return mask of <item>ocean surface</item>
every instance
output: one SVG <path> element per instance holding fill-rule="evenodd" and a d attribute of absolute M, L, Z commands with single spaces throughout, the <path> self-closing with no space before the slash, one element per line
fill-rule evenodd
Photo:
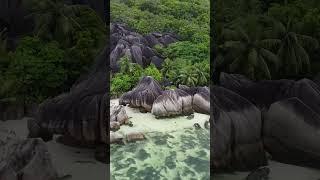
<path fill-rule="evenodd" d="M 123 145 L 111 145 L 110 162 L 111 180 L 190 180 L 209 180 L 210 178 L 209 168 L 210 158 L 210 146 L 209 131 L 206 129 L 201 129 L 188 128 L 169 132 L 151 132 L 146 134 L 147 140 Z"/>

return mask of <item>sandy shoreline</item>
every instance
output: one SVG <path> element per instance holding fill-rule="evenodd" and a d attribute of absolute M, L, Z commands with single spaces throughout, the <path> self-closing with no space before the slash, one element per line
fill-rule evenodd
<path fill-rule="evenodd" d="M 46 143 L 52 158 L 54 166 L 55 166 L 61 176 L 66 175 L 72 175 L 72 180 L 82 180 L 95 179 L 100 180 L 108 179 L 109 175 L 108 173 L 109 165 L 101 163 L 95 160 L 94 155 L 94 149 L 78 148 L 68 146 L 58 143 L 54 140 L 53 140 Z M 185 116 L 167 119 L 155 119 L 153 115 L 149 113 L 140 113 L 138 110 L 126 107 L 127 112 L 134 125 L 134 127 L 122 126 L 119 132 L 125 133 L 132 131 L 141 131 L 150 132 L 154 131 L 163 132 L 168 132 L 193 126 L 193 124 L 197 122 L 202 126 L 209 116 L 196 113 L 194 119 L 188 120 Z M 270 180 L 281 180 L 285 179 L 296 180 L 316 180 L 320 179 L 320 170 L 304 167 L 297 166 L 271 161 L 269 162 L 270 174 Z M 27 127 L 27 123 L 25 119 L 18 120 L 0 121 L 0 127 L 14 131 L 18 137 L 26 138 L 28 133 Z M 245 178 L 249 172 L 237 172 L 232 174 L 222 174 L 214 175 L 214 180 L 240 180 Z M 116 103 L 115 99 L 110 103 Z"/>
<path fill-rule="evenodd" d="M 187 116 L 179 116 L 171 118 L 166 118 L 156 119 L 155 116 L 148 112 L 149 113 L 142 113 L 137 109 L 131 108 L 126 106 L 125 108 L 126 112 L 130 119 L 129 120 L 133 123 L 133 127 L 125 126 L 121 126 L 120 130 L 116 131 L 120 133 L 137 132 L 145 132 L 143 133 L 152 132 L 167 132 L 180 130 L 193 127 L 195 123 L 198 123 L 203 129 L 204 127 L 204 123 L 210 119 L 209 115 L 197 113 L 194 113 L 194 118 L 190 119 L 187 119 Z M 110 105 L 118 105 L 118 99 L 113 99 L 110 101 Z"/>

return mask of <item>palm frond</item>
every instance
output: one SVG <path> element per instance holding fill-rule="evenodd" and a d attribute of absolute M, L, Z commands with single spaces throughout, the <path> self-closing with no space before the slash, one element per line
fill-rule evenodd
<path fill-rule="evenodd" d="M 313 50 L 319 48 L 319 44 L 318 40 L 310 36 L 297 34 L 296 36 L 297 36 L 298 41 L 301 45 L 302 47 L 312 51 Z"/>

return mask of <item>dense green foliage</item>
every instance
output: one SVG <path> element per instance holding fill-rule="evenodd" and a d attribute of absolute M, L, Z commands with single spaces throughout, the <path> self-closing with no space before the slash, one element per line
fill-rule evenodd
<path fill-rule="evenodd" d="M 279 0 L 268 1 L 258 0 L 252 0 L 248 1 L 242 0 L 235 1 L 231 0 L 218 0 L 215 5 L 214 19 L 215 41 L 214 49 L 215 53 L 215 71 L 218 72 L 222 71 L 245 74 L 252 79 L 270 79 L 311 77 L 320 71 L 319 50 L 320 31 L 319 30 L 319 17 L 320 4 L 318 1 L 298 0 L 287 0 L 283 1 Z"/>
<path fill-rule="evenodd" d="M 205 42 L 209 43 L 209 7 L 210 5 L 208 0 L 189 1 L 183 0 L 111 0 L 111 22 L 122 22 L 133 28 L 139 32 L 144 34 L 152 32 L 172 32 L 178 34 L 182 39 L 197 42 Z"/>
<path fill-rule="evenodd" d="M 7 101 L 26 104 L 33 103 L 38 103 L 49 97 L 55 96 L 63 92 L 68 90 L 81 74 L 86 73 L 93 63 L 96 56 L 106 44 L 106 36 L 107 30 L 105 24 L 95 11 L 84 5 L 67 5 L 61 0 L 48 0 L 42 1 L 28 0 L 24 1 L 29 11 L 29 16 L 33 17 L 35 21 L 35 26 L 33 34 L 24 35 L 13 52 L 6 52 L 6 44 L 5 29 L 0 35 L 0 81 L 3 85 L 0 91 L 0 101 Z"/>
<path fill-rule="evenodd" d="M 8 78 L 13 81 L 14 89 L 10 92 L 16 97 L 21 100 L 24 99 L 28 103 L 35 102 L 39 102 L 45 98 L 49 96 L 55 95 L 63 89 L 64 83 L 67 78 L 67 67 L 65 67 L 63 57 L 64 59 L 64 52 L 59 46 L 57 42 L 50 42 L 46 43 L 37 38 L 27 37 L 22 39 L 14 54 L 12 56 L 11 62 L 9 67 L 9 71 L 6 72 Z"/>
<path fill-rule="evenodd" d="M 146 76 L 150 76 L 152 77 L 159 82 L 162 81 L 162 75 L 160 71 L 153 64 L 144 69 L 139 65 L 138 64 L 129 62 L 129 58 L 125 56 L 120 60 L 120 72 L 114 74 L 112 78 L 111 79 L 111 95 L 114 96 L 118 96 L 130 90 L 137 84 L 141 77 Z"/>
<path fill-rule="evenodd" d="M 111 87 L 111 93 L 114 95 L 120 94 L 134 87 L 141 75 L 150 75 L 158 80 L 160 79 L 172 82 L 174 85 L 183 84 L 191 86 L 204 86 L 209 84 L 209 76 L 210 72 L 209 63 L 209 20 L 210 4 L 209 0 L 190 1 L 182 0 L 111 0 L 111 21 L 124 23 L 138 32 L 143 34 L 147 34 L 153 32 L 171 32 L 178 36 L 180 41 L 172 44 L 167 47 L 154 46 L 154 49 L 159 52 L 162 56 L 166 57 L 159 74 L 155 67 L 152 65 L 143 70 L 135 66 L 135 71 L 141 71 L 137 77 L 133 75 L 127 70 L 121 72 L 113 75 Z M 128 77 L 132 77 L 130 81 Z"/>

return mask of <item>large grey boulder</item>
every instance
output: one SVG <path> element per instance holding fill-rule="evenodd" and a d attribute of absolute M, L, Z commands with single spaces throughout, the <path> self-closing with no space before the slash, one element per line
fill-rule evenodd
<path fill-rule="evenodd" d="M 280 80 L 265 80 L 254 82 L 248 79 L 241 75 L 238 75 L 222 73 L 220 79 L 221 86 L 231 90 L 237 93 L 243 97 L 247 99 L 261 109 L 268 109 L 271 104 L 278 101 L 293 97 L 298 97 L 302 101 L 315 110 L 320 112 L 320 87 L 314 82 L 308 79 L 302 79 L 298 81 L 284 79 Z"/>
<path fill-rule="evenodd" d="M 16 137 L 13 133 L 4 130 L 0 130 L 0 180 L 16 180 L 14 179 L 22 180 L 58 180 L 58 174 L 52 163 L 51 158 L 45 143 L 41 139 L 37 138 L 33 139 L 20 139 Z"/>
<path fill-rule="evenodd" d="M 320 136 L 320 118 L 319 111 L 315 111 L 299 99 L 297 98 L 292 98 L 277 102 L 271 105 L 269 110 L 264 114 L 263 133 L 264 144 L 266 149 L 271 155 L 273 159 L 283 163 L 294 164 L 301 166 L 307 166 L 319 168 L 320 160 L 320 146 L 319 142 Z"/>
<path fill-rule="evenodd" d="M 179 40 L 172 34 L 151 33 L 144 36 L 140 34 L 135 32 L 131 29 L 126 26 L 126 25 L 118 23 L 112 23 L 110 26 L 110 47 L 111 51 L 110 56 L 110 61 L 111 71 L 115 72 L 119 71 L 119 61 L 122 57 L 126 56 L 130 57 L 131 62 L 136 63 L 144 67 L 148 66 L 151 63 L 155 64 L 157 68 L 161 68 L 162 63 L 164 60 L 164 58 L 156 52 L 153 48 L 155 45 L 166 46 Z"/>
<path fill-rule="evenodd" d="M 167 117 L 181 115 L 187 115 L 193 113 L 192 104 L 192 96 L 185 92 L 185 91 L 178 89 L 174 89 L 176 90 L 169 90 L 163 91 L 161 95 L 154 101 L 151 112 L 153 114 L 157 117 Z"/>
<path fill-rule="evenodd" d="M 215 171 L 236 170 L 251 170 L 267 164 L 267 161 L 262 143 L 261 132 L 262 127 L 261 114 L 260 110 L 247 100 L 246 99 L 231 91 L 222 87 L 213 86 L 210 93 L 213 105 L 212 114 L 213 121 L 212 130 L 212 152 L 211 157 L 212 166 Z"/>
<path fill-rule="evenodd" d="M 193 97 L 193 101 L 192 106 L 195 111 L 199 113 L 208 114 L 210 114 L 210 91 L 208 87 L 199 87 Z"/>
<path fill-rule="evenodd" d="M 129 104 L 129 106 L 143 109 L 150 112 L 152 108 L 152 106 L 155 100 L 162 94 L 162 90 L 161 87 L 158 82 L 153 79 L 153 78 L 149 76 L 146 76 L 142 78 L 134 89 L 122 95 L 119 100 L 119 104 L 121 105 L 125 105 Z"/>

